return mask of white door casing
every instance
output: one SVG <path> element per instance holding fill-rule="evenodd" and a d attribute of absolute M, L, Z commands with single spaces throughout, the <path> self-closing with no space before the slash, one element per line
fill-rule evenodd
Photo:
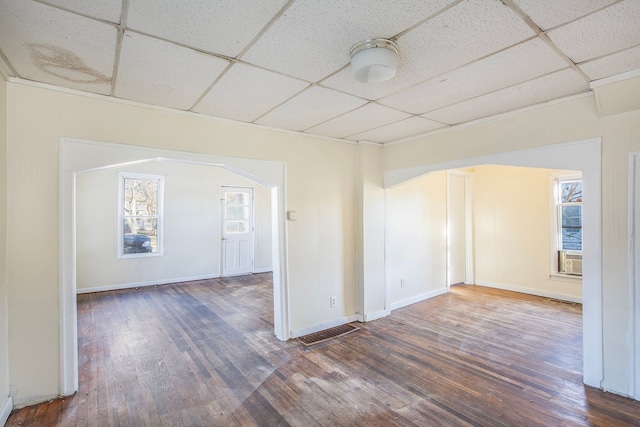
<path fill-rule="evenodd" d="M 629 396 L 640 401 L 640 283 L 640 248 L 638 241 L 640 234 L 640 151 L 629 154 L 629 172 L 628 207 L 629 211 L 628 220 L 629 246 L 628 257 L 629 323 L 630 337 L 628 361 L 629 359 L 630 373 Z"/>
<path fill-rule="evenodd" d="M 457 171 L 447 171 L 447 286 L 458 283 L 473 284 L 473 244 L 471 198 L 471 185 L 472 173 Z"/>
<path fill-rule="evenodd" d="M 254 222 L 253 189 L 244 187 L 227 187 L 223 186 L 221 192 L 221 276 L 225 277 L 230 276 L 248 274 L 253 272 L 254 256 Z"/>

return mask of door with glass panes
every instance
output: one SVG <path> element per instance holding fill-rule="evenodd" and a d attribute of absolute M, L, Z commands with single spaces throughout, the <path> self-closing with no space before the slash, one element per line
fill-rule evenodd
<path fill-rule="evenodd" d="M 221 276 L 229 276 L 253 273 L 253 258 L 254 254 L 253 247 L 254 236 L 253 215 L 253 189 L 242 187 L 222 187 L 221 242 Z"/>

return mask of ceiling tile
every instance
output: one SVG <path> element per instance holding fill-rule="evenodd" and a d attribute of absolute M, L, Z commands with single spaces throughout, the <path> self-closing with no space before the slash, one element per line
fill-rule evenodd
<path fill-rule="evenodd" d="M 408 58 L 409 72 L 428 77 L 432 77 L 451 70 L 492 53 L 516 44 L 535 35 L 532 29 L 508 7 L 498 0 L 466 0 L 398 39 L 401 55 Z"/>
<path fill-rule="evenodd" d="M 530 81 L 453 105 L 423 115 L 423 117 L 451 124 L 457 124 L 514 110 L 527 106 L 584 92 L 590 88 L 587 83 L 577 72 L 569 68 Z"/>
<path fill-rule="evenodd" d="M 264 27 L 280 10 L 286 4 L 286 0 L 218 0 L 214 1 L 206 0 L 130 0 L 127 22 L 129 28 L 212 53 L 235 57 L 260 33 Z"/>
<path fill-rule="evenodd" d="M 245 61 L 310 81 L 315 82 L 336 71 L 350 62 L 349 54 L 351 47 L 362 40 L 373 38 L 390 38 L 435 13 L 454 0 L 437 0 L 425 1 L 397 0 L 391 3 L 387 0 L 322 0 L 297 0 L 243 57 Z"/>
<path fill-rule="evenodd" d="M 608 56 L 584 63 L 578 65 L 588 76 L 591 80 L 595 80 L 619 74 L 638 69 L 640 69 L 640 46 L 635 47 Z"/>
<path fill-rule="evenodd" d="M 405 120 L 393 123 L 371 130 L 348 137 L 347 139 L 355 141 L 367 141 L 384 143 L 424 133 L 435 129 L 444 127 L 445 125 L 420 117 L 413 116 Z"/>
<path fill-rule="evenodd" d="M 220 117 L 248 122 L 251 122 L 307 87 L 309 83 L 241 63 L 235 63 L 230 69 L 194 109 L 195 111 Z"/>
<path fill-rule="evenodd" d="M 115 96 L 126 99 L 185 110 L 189 109 L 226 67 L 228 62 L 219 58 L 204 54 L 194 50 L 131 32 L 125 32 L 123 39 L 119 71 L 116 83 Z"/>
<path fill-rule="evenodd" d="M 503 88 L 567 67 L 567 63 L 552 49 L 540 39 L 536 38 L 473 63 L 409 89 L 379 100 L 380 103 L 386 105 L 416 114 L 420 114 Z"/>
<path fill-rule="evenodd" d="M 627 0 L 554 30 L 550 31 L 548 35 L 555 44 L 569 57 L 575 62 L 578 63 L 629 48 L 640 44 L 640 0 Z"/>
<path fill-rule="evenodd" d="M 113 26 L 60 10 L 43 4 L 21 0 L 5 0 L 0 2 L 0 48 L 18 74 L 22 78 L 95 93 L 108 94 L 111 88 L 111 80 L 116 46 L 117 30 Z"/>
<path fill-rule="evenodd" d="M 399 53 L 400 57 L 396 74 L 392 80 L 379 84 L 366 84 L 355 82 L 351 76 L 350 67 L 322 82 L 323 85 L 347 92 L 367 99 L 376 100 L 463 65 L 522 41 L 535 35 L 528 25 L 509 8 L 497 0 L 465 0 L 398 38 Z"/>
<path fill-rule="evenodd" d="M 515 4 L 537 24 L 542 30 L 547 30 L 556 26 L 561 25 L 586 15 L 616 2 L 618 0 L 517 0 L 513 0 Z"/>
<path fill-rule="evenodd" d="M 76 0 L 46 0 L 49 4 L 67 9 L 74 12 L 92 17 L 94 18 L 106 20 L 115 23 L 120 23 L 122 4 L 122 0 L 104 0 L 98 1 Z"/>
<path fill-rule="evenodd" d="M 393 122 L 408 118 L 410 115 L 390 108 L 373 103 L 369 103 L 358 109 L 326 122 L 307 130 L 308 133 L 316 134 L 338 138 L 342 138 L 387 124 Z"/>
<path fill-rule="evenodd" d="M 367 101 L 328 89 L 315 86 L 309 88 L 256 121 L 256 123 L 268 126 L 285 129 L 300 131 L 311 127 L 363 105 Z"/>

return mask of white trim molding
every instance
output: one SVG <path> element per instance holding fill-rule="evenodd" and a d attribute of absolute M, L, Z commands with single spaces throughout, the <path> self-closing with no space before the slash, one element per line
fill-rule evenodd
<path fill-rule="evenodd" d="M 5 404 L 1 412 L 0 413 L 0 426 L 4 426 L 10 415 L 13 407 L 13 403 L 12 398 L 11 396 L 8 396 L 6 400 Z"/>
<path fill-rule="evenodd" d="M 548 298 L 556 300 L 564 301 L 582 304 L 582 298 L 580 297 L 562 294 L 540 290 L 520 287 L 502 284 L 498 284 L 487 282 L 477 282 L 476 285 L 509 291 L 532 295 L 542 297 Z"/>
<path fill-rule="evenodd" d="M 75 290 L 77 294 L 100 292 L 129 289 L 134 288 L 155 286 L 171 284 L 184 284 L 185 282 L 189 282 L 201 280 L 216 279 L 220 278 L 220 274 L 216 274 L 212 275 L 206 275 L 176 278 L 155 280 L 151 281 L 137 282 L 111 285 L 99 286 L 79 289 Z"/>
<path fill-rule="evenodd" d="M 628 287 L 629 332 L 627 335 L 629 339 L 628 346 L 629 352 L 628 356 L 629 372 L 629 389 L 628 396 L 640 401 L 640 370 L 637 366 L 640 362 L 640 276 L 639 272 L 640 262 L 640 249 L 637 242 L 640 238 L 640 212 L 637 208 L 640 204 L 640 152 L 633 152 L 629 154 L 628 187 Z"/>
<path fill-rule="evenodd" d="M 448 293 L 448 287 L 444 287 L 439 289 L 420 294 L 400 301 L 394 302 L 391 305 L 391 310 L 394 310 L 410 305 Z"/>
<path fill-rule="evenodd" d="M 291 331 L 290 334 L 290 338 L 296 338 L 304 336 L 310 334 L 328 329 L 334 327 L 339 326 L 356 321 L 358 321 L 358 315 L 353 315 L 349 316 L 344 316 L 333 320 L 328 322 L 324 322 L 319 324 Z"/>

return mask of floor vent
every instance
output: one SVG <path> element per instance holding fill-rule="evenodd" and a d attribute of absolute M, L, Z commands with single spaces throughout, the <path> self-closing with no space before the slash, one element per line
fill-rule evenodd
<path fill-rule="evenodd" d="M 355 331 L 359 330 L 360 328 L 351 324 L 347 324 L 339 326 L 314 333 L 297 338 L 306 346 L 311 346 L 311 345 L 326 341 L 330 339 L 342 336 Z"/>

